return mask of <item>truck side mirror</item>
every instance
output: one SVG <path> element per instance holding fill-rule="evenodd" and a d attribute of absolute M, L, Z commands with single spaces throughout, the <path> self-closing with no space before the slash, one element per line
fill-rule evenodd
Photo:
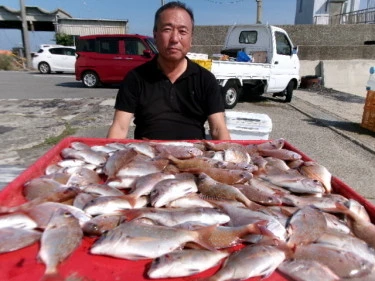
<path fill-rule="evenodd" d="M 298 54 L 298 46 L 294 46 L 296 47 L 293 47 L 292 52 L 292 54 Z"/>
<path fill-rule="evenodd" d="M 147 50 L 147 49 L 143 51 L 143 55 L 148 58 L 151 58 L 152 57 L 152 53 L 151 50 Z"/>

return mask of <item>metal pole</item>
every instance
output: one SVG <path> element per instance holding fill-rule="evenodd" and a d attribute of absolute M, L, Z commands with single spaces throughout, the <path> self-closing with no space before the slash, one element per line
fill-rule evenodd
<path fill-rule="evenodd" d="M 161 6 L 165 5 L 165 0 L 161 0 Z"/>
<path fill-rule="evenodd" d="M 257 18 L 256 22 L 257 24 L 261 24 L 262 22 L 262 0 L 256 0 L 257 4 Z"/>
<path fill-rule="evenodd" d="M 22 37 L 24 50 L 24 54 L 26 58 L 26 65 L 28 69 L 31 69 L 32 66 L 31 61 L 31 55 L 30 50 L 29 37 L 27 24 L 26 15 L 26 11 L 24 3 L 24 0 L 20 0 L 20 5 L 22 24 L 22 28 L 21 33 L 22 31 Z"/>

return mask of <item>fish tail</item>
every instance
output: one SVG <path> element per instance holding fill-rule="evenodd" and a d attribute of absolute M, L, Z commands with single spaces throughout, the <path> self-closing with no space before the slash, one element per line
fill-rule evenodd
<path fill-rule="evenodd" d="M 122 215 L 124 215 L 127 221 L 130 221 L 135 219 L 141 216 L 142 212 L 140 210 L 136 209 L 125 209 L 120 211 Z"/>
<path fill-rule="evenodd" d="M 129 194 L 121 196 L 128 201 L 130 205 L 134 208 L 134 206 L 135 206 L 137 202 L 136 202 L 138 198 L 138 196 L 132 194 Z"/>

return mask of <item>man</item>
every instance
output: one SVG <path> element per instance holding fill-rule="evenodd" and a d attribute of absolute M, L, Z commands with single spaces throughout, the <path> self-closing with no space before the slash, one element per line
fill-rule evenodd
<path fill-rule="evenodd" d="M 134 122 L 136 126 L 134 135 L 135 139 L 161 139 L 166 140 L 201 139 L 205 138 L 204 122 L 208 121 L 212 139 L 230 140 L 230 135 L 225 123 L 223 98 L 218 85 L 212 73 L 189 60 L 186 56 L 191 47 L 194 24 L 194 17 L 192 11 L 180 2 L 169 2 L 163 6 L 156 12 L 155 17 L 153 34 L 159 53 L 153 59 L 130 72 L 125 78 L 120 88 L 116 98 L 114 119 L 107 136 L 109 138 L 126 138 L 131 120 L 135 117 Z"/>

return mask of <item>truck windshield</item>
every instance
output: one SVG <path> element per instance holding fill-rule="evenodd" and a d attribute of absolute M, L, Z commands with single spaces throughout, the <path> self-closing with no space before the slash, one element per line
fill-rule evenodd
<path fill-rule="evenodd" d="M 148 38 L 147 37 L 146 41 L 152 51 L 156 54 L 158 53 L 158 52 L 155 42 L 154 38 L 150 38 L 152 37 Z"/>

